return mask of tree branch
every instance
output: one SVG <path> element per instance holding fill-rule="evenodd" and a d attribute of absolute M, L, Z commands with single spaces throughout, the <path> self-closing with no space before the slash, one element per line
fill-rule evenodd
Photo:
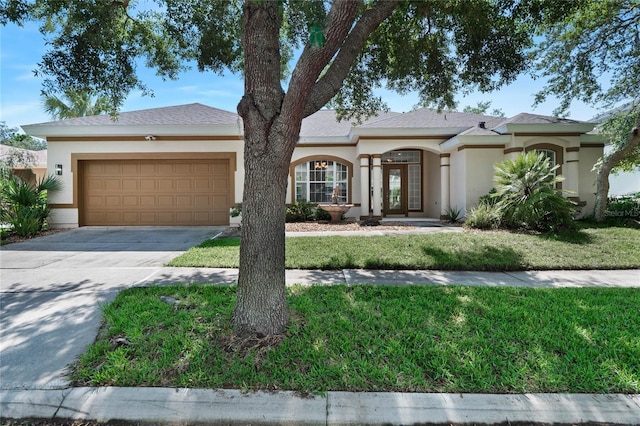
<path fill-rule="evenodd" d="M 380 1 L 364 12 L 356 24 L 352 29 L 341 46 L 336 57 L 323 77 L 316 82 L 304 110 L 304 117 L 311 115 L 320 109 L 336 95 L 359 55 L 363 50 L 369 35 L 387 18 L 399 4 L 399 0 L 391 0 L 387 1 Z"/>

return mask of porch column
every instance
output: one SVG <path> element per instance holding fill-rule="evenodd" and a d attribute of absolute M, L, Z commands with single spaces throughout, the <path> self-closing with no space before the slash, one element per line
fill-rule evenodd
<path fill-rule="evenodd" d="M 370 198 L 371 190 L 370 175 L 370 171 L 369 162 L 370 156 L 366 154 L 362 154 L 359 158 L 360 158 L 360 178 L 361 186 L 360 184 L 361 197 L 360 195 L 361 203 L 361 212 L 360 219 L 365 220 L 369 218 L 370 210 Z"/>
<path fill-rule="evenodd" d="M 441 182 L 440 195 L 440 212 L 440 219 L 445 219 L 446 213 L 450 207 L 450 154 L 440 154 L 440 178 Z"/>
<path fill-rule="evenodd" d="M 373 186 L 372 205 L 373 217 L 377 219 L 382 219 L 382 197 L 381 199 L 382 191 L 382 168 L 381 159 L 382 155 L 378 154 L 373 155 L 372 188 Z"/>
<path fill-rule="evenodd" d="M 566 150 L 565 164 L 563 166 L 563 174 L 565 179 L 563 183 L 563 189 L 571 192 L 567 196 L 572 199 L 577 199 L 579 196 L 579 147 L 568 147 Z"/>

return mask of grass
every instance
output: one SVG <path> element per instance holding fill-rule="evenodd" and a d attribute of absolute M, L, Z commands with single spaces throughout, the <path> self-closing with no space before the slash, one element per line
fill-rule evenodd
<path fill-rule="evenodd" d="M 229 324 L 236 288 L 206 285 L 127 289 L 104 309 L 106 323 L 98 338 L 76 365 L 72 376 L 77 385 L 156 386 L 289 390 L 311 393 L 330 391 L 486 392 L 501 393 L 541 392 L 634 393 L 640 392 L 640 289 L 545 289 L 460 287 L 295 286 L 288 289 L 292 321 L 288 334 L 282 341 L 235 341 Z"/>
<path fill-rule="evenodd" d="M 463 233 L 450 233 L 355 237 L 336 236 L 318 237 L 292 237 L 286 239 L 286 267 L 290 269 L 332 269 L 355 268 L 380 269 L 424 269 L 500 271 L 509 270 L 590 269 L 620 269 L 640 267 L 640 256 L 637 251 L 640 246 L 640 229 L 617 227 L 603 227 L 591 226 L 575 231 L 552 234 L 528 234 L 499 231 L 467 231 Z M 235 237 L 207 241 L 171 261 L 168 266 L 211 267 L 238 267 L 240 241 Z"/>

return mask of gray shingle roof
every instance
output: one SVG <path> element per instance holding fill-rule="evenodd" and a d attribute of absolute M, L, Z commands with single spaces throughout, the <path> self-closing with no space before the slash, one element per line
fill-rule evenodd
<path fill-rule="evenodd" d="M 154 108 L 128 112 L 123 112 L 119 114 L 117 121 L 113 121 L 109 115 L 99 115 L 82 117 L 45 123 L 39 123 L 55 126 L 114 126 L 159 125 L 236 125 L 241 118 L 235 113 L 197 103 L 183 105 Z"/>
<path fill-rule="evenodd" d="M 422 108 L 401 114 L 397 114 L 389 118 L 362 125 L 363 128 L 425 128 L 430 127 L 435 128 L 458 127 L 470 127 L 477 126 L 479 122 L 486 122 L 485 127 L 490 128 L 499 124 L 505 120 L 504 118 L 478 114 L 445 111 L 439 112 L 435 110 L 426 108 Z"/>
<path fill-rule="evenodd" d="M 343 120 L 339 122 L 336 117 L 336 110 L 323 109 L 305 118 L 302 122 L 300 137 L 324 137 L 347 136 L 350 132 L 353 126 L 350 120 Z M 373 123 L 400 114 L 393 112 L 380 112 L 377 116 L 369 118 L 364 124 Z"/>
<path fill-rule="evenodd" d="M 581 123 L 583 122 L 574 120 L 555 117 L 535 114 L 527 113 L 521 113 L 507 120 L 503 124 L 552 124 L 550 123 L 559 124 L 574 124 Z"/>
<path fill-rule="evenodd" d="M 4 158 L 9 155 L 13 151 L 17 151 L 22 153 L 27 159 L 32 160 L 37 164 L 47 164 L 47 149 L 38 151 L 24 149 L 11 146 L 3 144 L 0 144 L 0 158 Z"/>

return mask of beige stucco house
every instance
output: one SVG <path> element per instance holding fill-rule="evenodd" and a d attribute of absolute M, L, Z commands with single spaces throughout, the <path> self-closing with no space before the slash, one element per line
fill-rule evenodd
<path fill-rule="evenodd" d="M 420 109 L 407 113 L 383 113 L 359 125 L 336 121 L 334 111 L 322 110 L 304 120 L 299 141 L 292 158 L 287 202 L 298 200 L 330 202 L 334 185 L 339 185 L 341 202 L 355 205 L 346 215 L 357 218 L 406 217 L 439 218 L 451 206 L 463 209 L 471 207 L 493 187 L 493 164 L 531 150 L 542 151 L 558 164 L 565 179 L 562 185 L 589 210 L 593 208 L 595 187 L 592 167 L 603 151 L 603 140 L 590 132 L 595 124 L 531 114 L 520 114 L 509 119 L 475 114 Z M 192 104 L 121 113 L 116 122 L 104 115 L 22 126 L 28 134 L 46 139 L 48 143 L 48 169 L 60 171 L 64 190 L 50 195 L 53 226 L 64 227 L 104 225 L 224 225 L 235 219 L 229 217 L 229 208 L 242 200 L 243 180 L 243 126 L 237 114 L 196 103 Z"/>

